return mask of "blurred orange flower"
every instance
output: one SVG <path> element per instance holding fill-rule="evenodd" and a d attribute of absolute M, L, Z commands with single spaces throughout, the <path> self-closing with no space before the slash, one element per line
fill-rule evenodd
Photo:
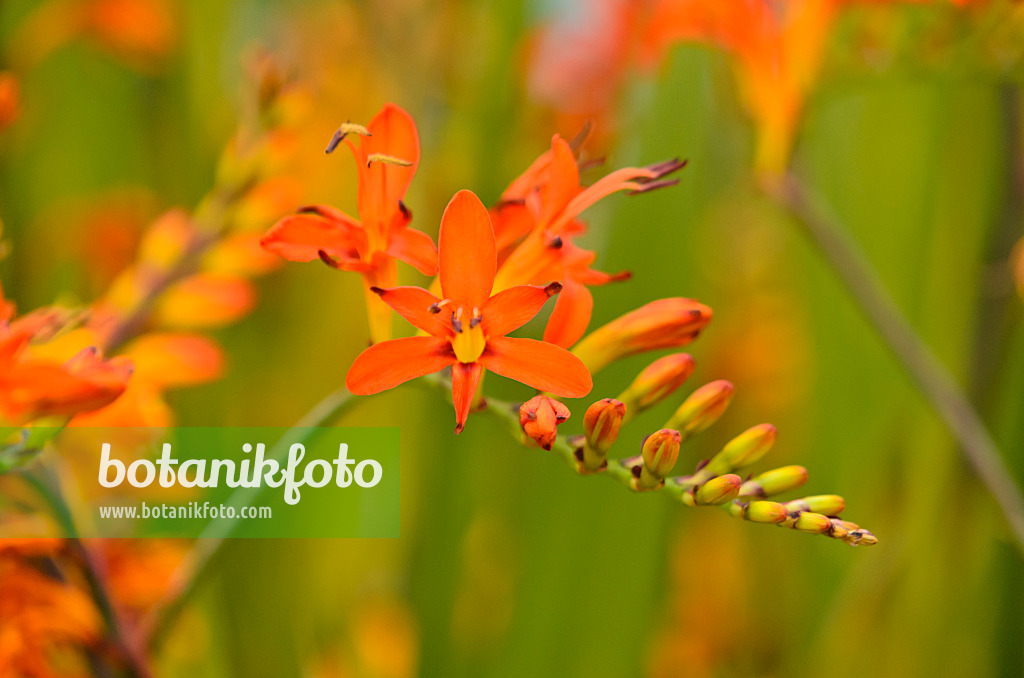
<path fill-rule="evenodd" d="M 440 283 L 444 301 L 420 287 L 372 288 L 377 295 L 409 322 L 430 335 L 395 339 L 372 346 L 358 356 L 348 372 L 347 385 L 354 394 L 366 395 L 386 390 L 411 379 L 452 367 L 452 390 L 457 422 L 456 434 L 463 429 L 484 368 L 542 390 L 566 397 L 581 397 L 590 391 L 593 382 L 582 362 L 563 349 L 547 342 L 504 336 L 529 321 L 561 286 L 555 282 L 545 287 L 525 285 L 513 287 L 492 295 L 497 261 L 494 232 L 486 209 L 471 191 L 462 190 L 451 199 L 443 215 L 439 235 Z"/>
<path fill-rule="evenodd" d="M 412 215 L 402 201 L 418 166 L 420 152 L 418 135 L 414 121 L 408 113 L 394 104 L 388 104 L 364 127 L 348 124 L 341 126 L 328 147 L 328 153 L 343 142 L 349 147 L 356 161 L 359 179 L 357 197 L 361 222 L 329 206 L 316 205 L 305 208 L 275 224 L 262 239 L 263 247 L 289 260 L 305 262 L 320 259 L 334 268 L 361 273 L 364 280 L 372 341 L 390 339 L 390 311 L 370 289 L 374 287 L 393 287 L 397 282 L 395 259 L 401 259 L 427 276 L 437 273 L 437 250 L 429 236 L 408 227 Z M 358 145 L 351 140 L 353 134 L 361 137 Z"/>
<path fill-rule="evenodd" d="M 11 72 L 4 71 L 0 71 L 0 131 L 9 126 L 20 116 L 20 86 L 18 81 Z"/>
<path fill-rule="evenodd" d="M 131 361 L 125 358 L 103 360 L 96 346 L 87 346 L 62 362 L 47 356 L 35 356 L 30 348 L 29 343 L 60 321 L 54 313 L 44 309 L 11 322 L 14 305 L 5 301 L 0 288 L 0 418 L 8 423 L 21 424 L 43 416 L 58 415 L 67 416 L 101 407 L 111 402 L 124 392 L 132 370 Z"/>
<path fill-rule="evenodd" d="M 26 558 L 54 553 L 59 540 L 16 540 L 0 539 L 0 678 L 47 678 L 58 675 L 71 675 L 69 657 L 57 668 L 55 661 L 62 651 L 77 646 L 88 646 L 99 641 L 101 628 L 99 616 L 88 596 L 73 586 L 45 575 L 30 564 Z"/>
<path fill-rule="evenodd" d="M 629 278 L 629 272 L 610 274 L 590 268 L 597 254 L 577 246 L 572 239 L 586 232 L 586 225 L 578 219 L 580 213 L 603 198 L 618 191 L 643 192 L 677 183 L 662 177 L 681 169 L 686 163 L 674 160 L 646 167 L 627 167 L 612 172 L 588 187 L 582 186 L 576 157 L 569 143 L 555 134 L 550 150 L 544 153 L 504 191 L 498 205 L 491 212 L 499 254 L 499 266 L 495 281 L 495 291 L 501 291 L 520 284 L 543 284 L 552 280 L 562 281 L 563 289 L 544 332 L 544 340 L 566 348 L 574 344 L 586 330 L 592 313 L 593 299 L 587 287 Z"/>

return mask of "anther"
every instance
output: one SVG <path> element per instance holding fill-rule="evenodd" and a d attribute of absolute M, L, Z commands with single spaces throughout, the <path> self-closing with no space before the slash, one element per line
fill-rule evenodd
<path fill-rule="evenodd" d="M 556 236 L 549 241 L 548 246 L 551 249 L 561 249 L 563 245 L 563 241 L 561 236 Z"/>
<path fill-rule="evenodd" d="M 463 331 L 463 326 L 461 321 L 457 318 L 455 313 L 452 313 L 451 318 L 451 324 L 453 329 L 457 334 L 461 334 Z"/>

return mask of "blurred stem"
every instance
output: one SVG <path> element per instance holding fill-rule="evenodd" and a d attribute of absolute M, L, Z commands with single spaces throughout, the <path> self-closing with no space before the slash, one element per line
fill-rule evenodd
<path fill-rule="evenodd" d="M 92 598 L 105 624 L 110 641 L 116 655 L 123 659 L 125 669 L 135 678 L 151 678 L 153 674 L 148 667 L 144 651 L 135 640 L 126 634 L 121 619 L 108 594 L 102 574 L 102 568 L 80 537 L 69 508 L 59 491 L 50 486 L 46 480 L 37 477 L 31 473 L 26 473 L 21 476 L 50 507 L 54 517 L 61 526 L 63 532 L 68 535 L 65 541 L 80 564 Z"/>
<path fill-rule="evenodd" d="M 960 448 L 982 483 L 995 500 L 1010 528 L 1020 550 L 1024 554 L 1024 499 L 986 426 L 959 386 L 900 310 L 866 257 L 822 199 L 814 194 L 792 173 L 779 181 L 763 183 L 764 190 L 792 214 L 844 284 L 853 299 L 919 390 L 957 439 Z"/>
<path fill-rule="evenodd" d="M 185 558 L 172 577 L 168 592 L 141 626 L 141 637 L 147 638 L 150 650 L 156 652 L 196 589 L 198 582 L 202 579 L 214 557 L 219 553 L 228 538 L 232 537 L 241 520 L 231 520 L 211 520 L 200 534 L 192 550 Z M 268 451 L 267 458 L 283 463 L 292 445 L 309 443 L 318 432 L 318 428 L 335 419 L 348 409 L 355 401 L 350 392 L 344 387 L 327 396 L 305 415 Z M 265 487 L 261 486 L 251 488 L 239 487 L 225 500 L 225 505 L 239 508 L 252 505 Z"/>

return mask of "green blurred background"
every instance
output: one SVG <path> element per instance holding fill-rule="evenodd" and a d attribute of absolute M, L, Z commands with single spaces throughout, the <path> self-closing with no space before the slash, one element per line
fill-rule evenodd
<path fill-rule="evenodd" d="M 587 213 L 600 269 L 635 273 L 631 282 L 597 288 L 593 327 L 654 298 L 688 295 L 714 307 L 715 321 L 689 350 L 699 363 L 692 385 L 721 378 L 736 384 L 737 398 L 723 421 L 684 449 L 680 464 L 691 465 L 747 426 L 771 420 L 782 434 L 770 460 L 809 468 L 808 493 L 839 492 L 847 499 L 847 514 L 881 539 L 871 550 L 732 520 L 721 512 L 687 509 L 661 496 L 632 495 L 601 479 L 576 477 L 551 455 L 518 445 L 496 421 L 478 413 L 456 439 L 451 408 L 433 392 L 410 385 L 361 404 L 339 424 L 402 426 L 402 538 L 395 540 L 234 540 L 223 550 L 157 662 L 161 676 L 263 676 L 947 676 L 1024 674 L 1024 566 L 994 503 L 971 475 L 950 436 L 863 318 L 829 267 L 777 206 L 757 192 L 750 168 L 754 132 L 738 99 L 729 55 L 713 47 L 677 46 L 655 72 L 631 72 L 615 101 L 618 128 L 607 146 L 609 168 L 686 157 L 679 187 L 636 197 L 615 196 Z M 242 54 L 260 44 L 316 93 L 299 160 L 308 202 L 325 202 L 354 212 L 355 184 L 350 158 L 322 154 L 339 121 L 365 121 L 388 100 L 409 109 L 421 129 L 422 162 L 408 199 L 416 227 L 435 236 L 441 210 L 455 190 L 471 187 L 487 204 L 547 146 L 553 131 L 569 136 L 524 81 L 528 36 L 567 7 L 546 2 L 264 2 L 177 3 L 177 43 L 158 63 L 141 68 L 84 39 L 55 50 L 23 76 L 23 119 L 0 139 L 0 213 L 13 253 L 0 266 L 4 289 L 23 308 L 95 297 L 80 219 L 85 206 L 126 199 L 145 213 L 175 205 L 193 206 L 210 187 L 217 156 L 236 124 L 244 95 Z M 852 11 L 839 22 L 798 132 L 792 167 L 835 208 L 905 313 L 978 405 L 1017 477 L 1024 482 L 1024 328 L 1008 265 L 1009 248 L 1023 234 L 1020 64 L 991 63 L 980 40 L 983 9 L 966 18 L 944 8 L 899 6 L 880 14 Z M 320 266 L 291 264 L 260 281 L 260 304 L 244 321 L 216 333 L 231 361 L 222 381 L 170 396 L 181 425 L 288 425 L 339 385 L 367 335 L 358 278 Z M 652 357 L 625 359 L 599 375 L 591 399 L 571 404 L 577 431 L 587 402 L 618 393 Z M 5 0 L 0 5 L 0 40 L 8 41 L 38 2 Z M 665 420 L 669 403 L 634 420 L 622 435 L 624 451 Z M 486 387 L 512 400 L 529 396 L 527 388 L 495 378 Z"/>

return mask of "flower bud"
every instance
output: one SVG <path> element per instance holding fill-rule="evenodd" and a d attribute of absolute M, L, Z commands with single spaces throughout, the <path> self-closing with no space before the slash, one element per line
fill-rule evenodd
<path fill-rule="evenodd" d="M 583 463 L 586 469 L 591 471 L 599 469 L 604 465 L 606 456 L 608 451 L 617 439 L 621 423 L 627 410 L 625 404 L 615 399 L 605 398 L 594 403 L 588 408 L 584 416 L 584 424 L 585 442 L 583 450 Z"/>
<path fill-rule="evenodd" d="M 743 511 L 743 518 L 748 521 L 757 523 L 778 524 L 785 522 L 788 517 L 788 512 L 783 504 L 777 502 L 767 501 L 753 501 L 746 505 Z"/>
<path fill-rule="evenodd" d="M 716 474 L 723 474 L 753 464 L 764 456 L 773 445 L 777 437 L 777 429 L 770 424 L 760 424 L 749 429 L 733 439 L 711 460 L 707 467 L 707 471 Z"/>
<path fill-rule="evenodd" d="M 660 486 L 664 479 L 672 470 L 677 460 L 681 442 L 681 435 L 677 430 L 663 429 L 652 434 L 645 439 L 642 448 L 643 467 L 641 473 L 639 486 L 649 489 Z"/>
<path fill-rule="evenodd" d="M 694 495 L 695 505 L 721 505 L 731 501 L 737 497 L 743 481 L 738 475 L 727 474 L 711 479 L 696 489 Z"/>
<path fill-rule="evenodd" d="M 803 466 L 792 465 L 767 471 L 744 483 L 740 491 L 740 498 L 762 498 L 777 495 L 801 486 L 808 480 L 808 473 Z"/>
<path fill-rule="evenodd" d="M 719 380 L 702 386 L 692 393 L 676 411 L 665 426 L 680 431 L 688 438 L 710 427 L 723 413 L 731 400 L 733 393 L 733 386 L 729 381 Z"/>
<path fill-rule="evenodd" d="M 868 546 L 877 544 L 879 539 L 868 530 L 861 528 L 853 530 L 850 530 L 844 540 L 844 541 L 852 546 L 857 546 L 861 545 Z"/>
<path fill-rule="evenodd" d="M 607 452 L 617 439 L 621 423 L 626 411 L 625 404 L 615 399 L 605 398 L 594 403 L 589 407 L 584 416 L 584 430 L 587 443 L 596 450 Z"/>
<path fill-rule="evenodd" d="M 593 375 L 614 361 L 627 356 L 656 349 L 679 347 L 690 343 L 711 320 L 712 312 L 710 308 L 691 299 L 679 298 L 668 298 L 649 303 L 614 320 L 591 333 L 578 343 L 572 352 L 583 361 Z"/>
<path fill-rule="evenodd" d="M 626 421 L 630 420 L 637 414 L 657 404 L 679 388 L 693 372 L 696 363 L 689 354 L 679 353 L 666 356 L 657 360 L 639 373 L 627 389 L 618 398 L 626 404 L 627 412 Z"/>
<path fill-rule="evenodd" d="M 808 511 L 822 514 L 830 516 L 836 516 L 844 510 L 845 506 L 845 501 L 843 497 L 838 495 L 814 495 L 791 501 L 786 503 L 787 508 L 790 512 L 797 511 Z"/>
<path fill-rule="evenodd" d="M 796 530 L 807 533 L 816 534 L 820 534 L 828 532 L 832 527 L 832 521 L 826 516 L 818 513 L 810 512 L 802 512 L 796 518 L 791 527 Z"/>
<path fill-rule="evenodd" d="M 525 434 L 545 450 L 550 450 L 557 436 L 557 425 L 562 423 L 568 419 L 570 415 L 568 408 L 562 403 L 546 396 L 539 395 L 522 404 L 520 408 L 520 422 Z"/>

